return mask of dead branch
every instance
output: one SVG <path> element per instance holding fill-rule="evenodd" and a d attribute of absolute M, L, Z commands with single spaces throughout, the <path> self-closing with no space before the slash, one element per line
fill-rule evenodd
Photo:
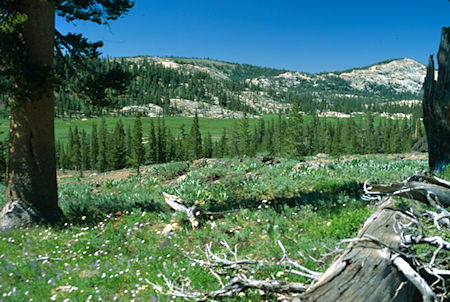
<path fill-rule="evenodd" d="M 225 252 L 213 253 L 211 244 L 206 244 L 202 259 L 188 258 L 192 261 L 207 269 L 218 282 L 219 290 L 203 292 L 193 290 L 183 284 L 178 285 L 164 276 L 165 288 L 147 281 L 159 292 L 173 296 L 199 301 L 233 296 L 253 288 L 273 293 L 284 299 L 295 297 L 301 301 L 362 301 L 371 302 L 387 300 L 392 301 L 415 301 L 415 296 L 421 296 L 423 301 L 447 301 L 450 297 L 447 284 L 450 277 L 448 267 L 450 244 L 446 237 L 440 236 L 449 226 L 450 213 L 446 208 L 450 203 L 450 189 L 448 181 L 425 175 L 417 175 L 403 182 L 386 185 L 369 185 L 366 181 L 364 188 L 367 199 L 382 202 L 376 212 L 371 215 L 355 238 L 342 240 L 336 248 L 323 256 L 330 256 L 342 251 L 341 256 L 323 273 L 316 272 L 304 267 L 289 257 L 283 244 L 278 240 L 278 244 L 283 253 L 282 258 L 277 262 L 239 257 L 237 246 L 232 247 L 225 241 L 220 242 Z M 279 272 L 272 279 L 261 281 L 245 276 L 265 266 L 270 267 Z M 312 280 L 309 287 L 304 284 L 280 281 L 275 278 L 285 273 L 295 274 Z M 176 196 L 164 194 L 168 204 L 177 211 L 190 211 L 183 201 Z M 412 199 L 426 204 L 426 207 L 418 207 L 413 203 L 409 209 L 395 207 L 397 197 Z M 417 254 L 414 247 L 420 245 L 421 254 Z M 225 274 L 230 282 L 224 283 L 222 279 Z M 349 243 L 345 250 L 339 246 Z M 194 219 L 203 214 L 193 215 Z M 435 231 L 427 235 L 431 228 Z"/>
<path fill-rule="evenodd" d="M 184 200 L 177 196 L 168 194 L 163 192 L 164 199 L 167 204 L 176 212 L 181 212 L 185 213 L 188 221 L 189 221 L 193 230 L 199 227 L 202 220 L 212 220 L 222 218 L 224 218 L 226 214 L 231 214 L 237 211 L 212 212 L 203 210 L 194 205 L 190 207 L 187 206 Z M 173 220 L 171 223 L 166 225 L 162 233 L 167 236 L 171 232 L 177 228 L 177 226 L 174 226 Z"/>

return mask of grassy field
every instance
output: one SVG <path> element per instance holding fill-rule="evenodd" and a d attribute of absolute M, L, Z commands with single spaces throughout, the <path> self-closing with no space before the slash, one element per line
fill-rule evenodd
<path fill-rule="evenodd" d="M 92 123 L 97 123 L 97 128 L 100 126 L 101 118 L 92 118 L 88 119 L 55 119 L 55 135 L 57 139 L 66 140 L 68 137 L 68 128 L 77 126 L 79 130 L 84 130 L 88 133 L 90 133 L 92 127 Z M 209 131 L 214 138 L 219 138 L 222 134 L 224 127 L 228 130 L 231 129 L 235 121 L 234 119 L 206 118 L 199 118 L 200 129 L 203 135 Z M 191 126 L 193 122 L 193 118 L 181 117 L 165 117 L 166 127 L 176 136 L 180 134 L 180 127 L 184 124 L 185 133 L 188 134 Z M 4 139 L 7 137 L 9 130 L 9 120 L 0 120 L 0 139 Z M 142 119 L 144 136 L 147 136 L 150 128 L 150 119 L 153 119 L 155 123 L 157 118 L 143 117 Z M 107 117 L 105 119 L 108 130 L 113 130 L 115 125 L 119 119 L 115 117 Z M 121 120 L 125 128 L 129 126 L 132 128 L 135 118 L 133 117 L 122 117 Z M 249 124 L 251 128 L 257 123 L 257 119 L 249 119 Z M 275 116 L 265 116 L 264 119 L 269 119 Z M 237 120 L 239 124 L 241 122 Z"/>
<path fill-rule="evenodd" d="M 92 127 L 92 123 L 96 123 L 98 128 L 102 118 L 76 119 L 61 119 L 59 118 L 55 120 L 55 135 L 57 139 L 64 140 L 68 139 L 68 128 L 77 126 L 79 130 L 84 130 L 89 134 Z M 222 135 L 224 127 L 228 132 L 232 127 L 236 120 L 239 128 L 241 122 L 240 119 L 206 118 L 199 118 L 200 130 L 203 135 L 210 132 L 214 140 L 217 139 Z M 180 127 L 184 124 L 185 133 L 188 134 L 191 126 L 193 122 L 193 118 L 183 117 L 165 117 L 166 127 L 170 130 L 172 134 L 176 136 L 180 134 Z M 6 139 L 9 131 L 9 120 L 2 119 L 0 122 L 0 140 Z M 150 119 L 153 119 L 155 123 L 157 118 L 143 117 L 142 119 L 144 136 L 147 136 L 150 128 Z M 105 119 L 108 129 L 112 131 L 119 118 L 117 117 L 107 117 Z M 125 128 L 129 126 L 132 128 L 135 118 L 133 117 L 122 117 L 121 120 Z M 251 130 L 257 123 L 258 119 L 249 119 L 249 125 Z M 277 115 L 266 115 L 262 117 L 267 121 L 273 119 L 277 119 Z M 334 117 L 327 117 L 327 121 L 334 123 L 341 119 Z M 363 117 L 362 115 L 357 115 L 352 118 L 358 123 Z M 377 116 L 374 121 L 376 126 L 384 118 Z M 303 118 L 307 121 L 311 120 L 312 116 L 306 116 Z"/>
<path fill-rule="evenodd" d="M 142 176 L 138 178 L 132 170 L 117 171 L 80 178 L 70 173 L 59 175 L 59 193 L 60 205 L 69 221 L 62 227 L 39 226 L 0 234 L 0 300 L 9 301 L 132 301 L 163 301 L 173 299 L 164 282 L 164 277 L 197 291 L 217 290 L 220 286 L 217 277 L 226 284 L 227 276 L 213 276 L 207 267 L 192 263 L 188 257 L 206 260 L 203 253 L 206 244 L 211 243 L 213 252 L 227 253 L 220 241 L 226 241 L 232 248 L 236 245 L 240 258 L 263 259 L 276 263 L 283 255 L 276 242 L 281 239 L 291 258 L 310 269 L 324 271 L 332 259 L 327 257 L 322 264 L 314 261 L 307 256 L 319 258 L 340 240 L 354 236 L 362 223 L 376 207 L 361 200 L 361 184 L 367 179 L 379 183 L 403 179 L 428 166 L 424 156 L 415 154 L 404 157 L 368 156 L 355 156 L 344 158 L 307 158 L 306 163 L 282 159 L 270 165 L 255 159 L 226 159 L 194 164 L 179 162 L 144 167 Z M 162 192 L 179 196 L 189 204 L 196 204 L 204 210 L 235 210 L 221 219 L 201 221 L 201 227 L 193 231 L 180 215 L 172 216 L 172 212 L 164 202 Z M 263 279 L 275 277 L 284 280 L 305 282 L 301 277 L 285 272 L 286 267 L 273 264 L 261 268 L 253 267 L 246 270 L 247 278 Z M 274 300 L 270 293 L 252 291 L 236 296 L 230 300 L 251 301 Z M 163 227 L 174 220 L 181 226 L 168 236 L 162 234 Z M 161 285 L 155 289 L 150 283 Z"/>

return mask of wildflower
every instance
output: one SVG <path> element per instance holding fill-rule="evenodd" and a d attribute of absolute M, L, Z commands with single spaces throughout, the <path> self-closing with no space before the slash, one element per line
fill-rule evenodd
<path fill-rule="evenodd" d="M 81 219 L 84 221 L 86 218 L 86 216 L 82 216 Z"/>

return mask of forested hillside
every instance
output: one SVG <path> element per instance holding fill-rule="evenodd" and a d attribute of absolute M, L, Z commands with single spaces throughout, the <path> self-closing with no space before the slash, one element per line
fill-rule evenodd
<path fill-rule="evenodd" d="M 70 68 L 74 64 L 57 64 L 59 79 L 56 91 L 56 113 L 58 117 L 102 116 L 106 115 L 133 116 L 138 112 L 152 116 L 170 115 L 193 116 L 197 110 L 198 116 L 213 117 L 228 117 L 241 118 L 244 108 L 250 116 L 287 112 L 294 99 L 299 99 L 300 110 L 307 113 L 327 112 L 331 111 L 345 113 L 370 111 L 375 112 L 413 114 L 420 117 L 421 110 L 417 100 L 421 98 L 421 87 L 418 83 L 423 80 L 424 66 L 412 60 L 406 59 L 388 61 L 365 68 L 333 73 L 309 74 L 242 64 L 237 64 L 203 59 L 144 57 L 99 59 L 85 63 L 87 71 L 76 71 Z M 116 96 L 112 90 L 107 97 L 113 100 L 108 107 L 99 109 L 90 104 L 80 91 L 89 84 L 99 80 L 94 76 L 98 72 L 117 68 L 130 74 L 130 84 L 124 95 Z M 1 95 L 3 117 L 8 117 L 8 96 Z M 74 59 L 66 57 L 69 62 Z"/>

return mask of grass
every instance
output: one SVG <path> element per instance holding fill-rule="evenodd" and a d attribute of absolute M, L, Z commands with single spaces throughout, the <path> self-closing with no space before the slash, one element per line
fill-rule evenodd
<path fill-rule="evenodd" d="M 56 139 L 67 141 L 69 128 L 77 126 L 80 131 L 83 130 L 90 134 L 94 121 L 97 125 L 97 129 L 99 129 L 101 118 L 77 119 L 63 119 L 59 118 L 55 120 L 55 135 Z M 207 118 L 199 118 L 200 129 L 202 134 L 211 133 L 213 139 L 219 139 L 223 133 L 224 128 L 228 130 L 228 135 L 236 120 L 239 128 L 241 123 L 239 119 Z M 172 135 L 177 136 L 181 133 L 180 127 L 184 124 L 185 133 L 188 134 L 193 122 L 193 118 L 185 117 L 165 117 L 166 128 L 171 131 Z M 5 119 L 0 119 L 0 140 L 4 140 L 8 137 L 9 129 L 9 120 Z M 150 128 L 150 119 L 153 119 L 155 123 L 157 118 L 149 117 L 142 118 L 144 136 L 147 136 Z M 118 117 L 105 117 L 107 127 L 111 132 L 114 128 L 119 119 Z M 129 126 L 132 130 L 135 118 L 133 117 L 120 117 L 125 128 Z M 332 117 L 326 117 L 328 123 L 336 123 L 342 118 Z M 258 119 L 249 119 L 249 125 L 251 130 L 258 123 Z M 262 117 L 267 121 L 273 119 L 277 119 L 277 115 L 266 115 Z M 374 120 L 377 127 L 381 120 L 385 120 L 385 117 L 376 116 Z M 352 118 L 358 123 L 363 117 L 363 115 L 356 115 Z M 308 115 L 304 117 L 304 121 L 310 121 L 312 117 Z M 319 118 L 324 120 L 324 117 Z"/>
<path fill-rule="evenodd" d="M 74 128 L 76 125 L 80 131 L 84 129 L 87 133 L 91 133 L 92 124 L 94 121 L 97 125 L 97 129 L 99 129 L 101 118 L 92 118 L 84 120 L 78 119 L 55 119 L 55 133 L 56 139 L 67 140 L 69 127 Z M 222 135 L 224 127 L 227 131 L 231 129 L 235 120 L 233 119 L 209 118 L 199 118 L 202 135 L 210 132 L 214 139 L 217 139 Z M 183 117 L 165 117 L 166 126 L 172 133 L 172 135 L 178 136 L 180 133 L 180 127 L 184 124 L 185 133 L 188 134 L 191 126 L 193 122 L 193 118 Z M 0 141 L 6 138 L 9 132 L 9 120 L 0 120 Z M 150 128 L 150 119 L 153 119 L 156 123 L 156 118 L 144 117 L 142 119 L 144 136 L 147 136 Z M 106 117 L 105 119 L 107 127 L 111 132 L 119 118 L 113 117 Z M 129 126 L 133 129 L 134 117 L 122 117 L 121 119 L 125 128 Z M 257 119 L 249 119 L 249 124 L 252 128 L 257 123 Z M 274 116 L 265 116 L 266 120 Z"/>
<path fill-rule="evenodd" d="M 171 295 L 163 296 L 154 290 L 146 280 L 163 286 L 163 276 L 201 290 L 217 289 L 219 285 L 216 278 L 210 274 L 207 268 L 192 264 L 186 256 L 205 259 L 201 250 L 210 242 L 215 252 L 225 252 L 219 241 L 225 240 L 232 246 L 237 245 L 239 255 L 255 259 L 280 260 L 282 253 L 277 244 L 277 240 L 282 240 L 290 257 L 307 267 L 323 272 L 333 259 L 327 259 L 325 263 L 313 262 L 308 255 L 318 258 L 342 239 L 354 236 L 362 223 L 372 212 L 375 207 L 360 200 L 362 182 L 369 178 L 374 182 L 401 180 L 426 167 L 426 160 L 391 159 L 384 156 L 363 156 L 343 159 L 312 159 L 304 163 L 281 159 L 279 164 L 266 165 L 254 159 L 226 159 L 214 161 L 201 168 L 193 168 L 187 163 L 171 163 L 145 167 L 141 178 L 132 174 L 125 178 L 115 179 L 113 173 L 83 178 L 66 178 L 60 184 L 60 205 L 69 220 L 65 226 L 53 227 L 44 225 L 0 234 L 0 300 L 9 301 L 49 300 L 64 301 L 110 301 L 115 300 L 134 301 L 171 300 Z M 204 220 L 199 229 L 193 231 L 187 223 L 167 237 L 160 232 L 173 216 L 161 197 L 163 191 L 180 196 L 188 203 L 195 203 L 206 209 L 237 210 L 216 221 Z M 267 279 L 285 269 L 281 267 L 270 267 L 262 270 L 249 270 L 249 275 L 257 279 Z M 233 300 L 251 301 L 274 300 L 269 294 L 252 291 L 245 296 L 233 297 Z M 306 281 L 296 276 L 285 274 L 280 277 L 290 281 Z M 296 251 L 308 256 L 302 258 Z M 179 175 L 187 175 L 183 180 Z"/>

